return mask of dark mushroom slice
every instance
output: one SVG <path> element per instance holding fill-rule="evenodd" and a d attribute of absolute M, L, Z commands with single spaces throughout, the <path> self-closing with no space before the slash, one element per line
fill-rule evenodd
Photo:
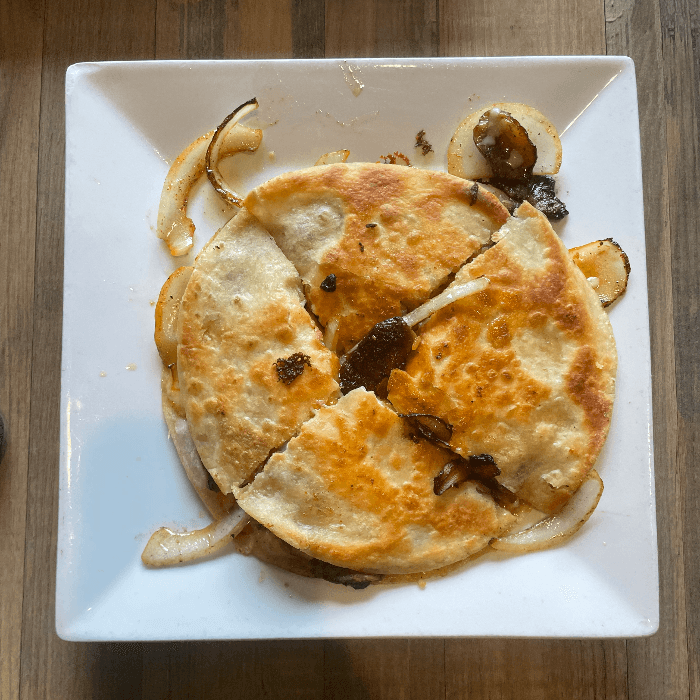
<path fill-rule="evenodd" d="M 553 178 L 548 176 L 533 176 L 529 182 L 529 193 L 526 198 L 528 202 L 544 214 L 551 221 L 558 221 L 568 215 L 568 211 L 564 203 L 555 195 L 555 182 Z"/>
<path fill-rule="evenodd" d="M 527 201 L 544 214 L 550 221 L 557 221 L 569 214 L 564 203 L 556 196 L 554 179 L 549 176 L 541 176 L 537 175 L 526 179 L 514 180 L 503 178 L 492 178 L 488 180 L 487 184 L 502 191 L 506 196 L 518 204 Z"/>
<path fill-rule="evenodd" d="M 357 345 L 347 353 L 340 368 L 339 381 L 342 393 L 346 394 L 354 389 L 364 386 L 367 391 L 379 392 L 380 396 L 393 369 L 403 369 L 413 345 L 415 335 L 410 328 L 419 323 L 438 310 L 461 298 L 483 290 L 489 283 L 488 278 L 482 277 L 459 285 L 451 285 L 438 295 L 402 317 L 393 317 L 377 323 Z"/>
<path fill-rule="evenodd" d="M 517 496 L 497 481 L 496 477 L 500 474 L 500 470 L 491 455 L 483 454 L 479 455 L 472 455 L 466 458 L 456 455 L 455 459 L 446 464 L 434 480 L 434 493 L 439 496 L 443 494 L 450 488 L 456 487 L 468 481 L 478 482 L 500 507 L 510 511 L 514 510 L 518 504 Z"/>
<path fill-rule="evenodd" d="M 529 178 L 532 174 L 537 157 L 537 149 L 530 139 L 526 130 L 511 114 L 494 107 L 483 114 L 474 129 L 473 135 L 475 145 L 487 161 L 496 177 L 511 179 L 520 179 Z"/>
<path fill-rule="evenodd" d="M 342 393 L 346 394 L 355 389 L 363 386 L 369 391 L 376 391 L 382 382 L 386 382 L 393 368 L 404 368 L 415 338 L 415 335 L 401 317 L 392 317 L 376 324 L 370 331 L 346 357 L 340 369 L 339 380 Z"/>

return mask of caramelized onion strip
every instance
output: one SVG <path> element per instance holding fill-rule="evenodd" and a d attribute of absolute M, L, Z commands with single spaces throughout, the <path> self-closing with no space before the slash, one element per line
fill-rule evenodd
<path fill-rule="evenodd" d="M 236 127 L 238 122 L 258 107 L 257 99 L 253 98 L 238 107 L 224 119 L 215 132 L 206 152 L 206 170 L 208 178 L 216 191 L 224 201 L 239 208 L 242 207 L 242 198 L 228 186 L 218 168 L 218 162 L 223 156 L 223 144 Z"/>
<path fill-rule="evenodd" d="M 187 215 L 187 206 L 191 190 L 197 181 L 205 172 L 206 156 L 214 131 L 210 131 L 191 143 L 175 160 L 169 170 L 163 186 L 158 213 L 157 236 L 166 241 L 172 256 L 184 255 L 192 248 L 195 225 Z M 257 149 L 262 139 L 262 131 L 238 125 L 237 129 L 228 133 L 219 153 L 220 159 L 242 151 L 253 151 Z"/>
<path fill-rule="evenodd" d="M 186 254 L 192 248 L 195 226 L 187 214 L 188 201 L 192 188 L 205 171 L 205 162 L 207 150 L 215 131 L 210 131 L 200 137 L 187 147 L 174 161 L 166 177 L 161 195 L 158 214 L 157 236 L 166 241 L 172 256 L 180 256 Z M 262 139 L 262 131 L 238 125 L 237 129 L 229 134 L 219 154 L 219 159 L 243 151 L 253 151 L 257 149 Z"/>
<path fill-rule="evenodd" d="M 141 556 L 143 563 L 152 567 L 163 567 L 191 561 L 210 555 L 222 548 L 231 541 L 231 537 L 237 535 L 248 523 L 251 518 L 237 505 L 223 518 L 202 529 L 186 532 L 179 532 L 163 527 L 156 531 L 149 540 Z"/>
<path fill-rule="evenodd" d="M 168 278 L 161 289 L 155 311 L 155 327 L 154 338 L 157 349 L 164 365 L 168 367 L 175 365 L 177 358 L 177 322 L 181 301 L 193 269 L 192 267 L 183 266 L 174 271 Z"/>

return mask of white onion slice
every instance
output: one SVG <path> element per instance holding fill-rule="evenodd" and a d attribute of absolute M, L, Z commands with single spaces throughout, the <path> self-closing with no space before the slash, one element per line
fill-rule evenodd
<path fill-rule="evenodd" d="M 161 289 L 155 311 L 155 325 L 154 340 L 164 366 L 173 366 L 177 360 L 177 322 L 181 301 L 193 269 L 192 267 L 183 266 L 174 271 L 168 278 Z"/>
<path fill-rule="evenodd" d="M 207 152 L 215 132 L 210 131 L 195 140 L 175 159 L 166 177 L 162 191 L 158 214 L 157 236 L 167 242 L 172 255 L 177 256 L 184 255 L 192 248 L 195 225 L 186 213 L 189 196 L 192 188 L 205 171 Z M 262 139 L 262 131 L 238 125 L 237 129 L 227 132 L 218 154 L 219 159 L 244 151 L 256 151 Z"/>
<path fill-rule="evenodd" d="M 522 531 L 491 541 L 491 547 L 498 550 L 515 553 L 531 552 L 550 548 L 564 541 L 576 533 L 589 518 L 597 506 L 603 491 L 603 483 L 598 474 L 595 470 L 591 470 L 579 488 L 559 513 L 549 517 Z"/>
<path fill-rule="evenodd" d="M 316 166 L 346 162 L 350 154 L 350 150 L 340 150 L 326 153 L 317 160 L 314 165 Z"/>
<path fill-rule="evenodd" d="M 410 327 L 422 321 L 440 309 L 460 299 L 481 291 L 489 285 L 490 280 L 483 276 L 462 284 L 450 286 L 442 292 L 407 314 L 403 316 L 404 322 Z"/>
<path fill-rule="evenodd" d="M 163 567 L 195 560 L 211 554 L 222 548 L 231 541 L 231 537 L 239 533 L 248 523 L 251 518 L 237 505 L 223 518 L 202 529 L 188 532 L 177 532 L 163 526 L 151 536 L 141 556 L 143 563 L 152 567 Z"/>
<path fill-rule="evenodd" d="M 252 98 L 238 107 L 222 121 L 216 130 L 206 152 L 206 170 L 208 178 L 216 191 L 226 202 L 239 208 L 242 207 L 242 198 L 228 186 L 218 168 L 218 163 L 222 155 L 223 144 L 238 122 L 259 106 L 256 98 Z"/>
<path fill-rule="evenodd" d="M 625 292 L 631 268 L 628 257 L 619 245 L 613 239 L 609 238 L 592 242 L 569 250 L 574 262 L 588 279 L 592 286 L 596 291 L 604 307 L 608 307 L 620 296 Z"/>

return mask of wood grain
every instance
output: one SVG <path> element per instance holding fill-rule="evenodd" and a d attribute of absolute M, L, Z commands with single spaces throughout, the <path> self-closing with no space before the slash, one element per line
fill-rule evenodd
<path fill-rule="evenodd" d="M 99 667 L 92 646 L 72 644 L 60 641 L 54 631 L 54 603 L 57 511 L 62 287 L 63 283 L 64 95 L 65 72 L 69 64 L 80 61 L 153 58 L 154 49 L 155 7 L 138 2 L 76 1 L 72 2 L 48 2 L 45 7 L 38 157 L 38 172 L 34 187 L 38 194 L 38 212 L 35 235 L 33 337 L 38 340 L 32 346 L 31 398 L 27 518 L 20 698 L 48 697 L 53 698 L 90 697 Z"/>
<path fill-rule="evenodd" d="M 326 4 L 326 57 L 353 57 L 438 56 L 438 41 L 437 2 L 433 0 L 384 0 L 338 0 Z"/>
<path fill-rule="evenodd" d="M 637 74 L 644 181 L 644 190 L 651 343 L 654 368 L 653 383 L 654 441 L 660 577 L 660 630 L 653 638 L 628 642 L 630 697 L 689 698 L 684 552 L 682 500 L 685 480 L 676 454 L 679 441 L 676 393 L 676 361 L 670 341 L 674 334 L 673 271 L 671 232 L 669 178 L 674 165 L 669 159 L 666 145 L 667 121 L 664 85 L 664 51 L 658 3 L 651 1 L 609 0 L 606 4 L 606 38 L 609 54 L 626 53 L 634 59 Z"/>
<path fill-rule="evenodd" d="M 0 409 L 5 419 L 9 447 L 0 469 L 0 563 L 0 699 L 16 697 L 19 692 L 27 497 L 27 474 L 29 462 L 30 402 L 35 240 L 37 191 L 39 103 L 41 84 L 43 14 L 42 1 L 27 3 L 14 1 L 0 5 L 0 199 L 2 210 L 0 221 Z"/>
<path fill-rule="evenodd" d="M 325 58 L 325 5 L 324 0 L 293 0 L 291 9 L 292 15 L 292 54 L 294 59 L 313 58 Z"/>
<path fill-rule="evenodd" d="M 439 10 L 440 38 L 440 56 L 570 55 L 605 53 L 604 11 L 602 3 L 595 3 L 584 0 L 568 0 L 564 5 L 558 0 L 504 0 L 494 3 L 489 0 L 473 0 L 467 3 L 460 0 L 440 0 Z"/>
<path fill-rule="evenodd" d="M 700 531 L 696 526 L 700 500 L 699 368 L 700 259 L 698 249 L 700 58 L 698 6 L 696 0 L 517 0 L 488 3 L 484 0 L 180 0 L 4 0 L 0 5 L 0 207 L 0 409 L 9 420 L 11 446 L 0 470 L 0 557 L 0 698 L 203 698 L 416 699 L 471 698 L 591 698 L 648 700 L 700 698 Z M 54 635 L 54 592 L 57 503 L 63 231 L 64 74 L 68 65 L 77 61 L 121 59 L 590 54 L 632 55 L 637 68 L 643 160 L 653 369 L 656 479 L 661 581 L 661 628 L 649 639 L 590 641 L 422 639 L 172 643 L 164 644 L 70 644 Z"/>
<path fill-rule="evenodd" d="M 666 138 L 668 167 L 669 217 L 672 258 L 674 341 L 676 372 L 676 401 L 678 409 L 678 443 L 676 467 L 680 485 L 678 520 L 682 525 L 682 560 L 685 571 L 684 582 L 689 694 L 691 698 L 700 696 L 700 530 L 693 521 L 700 509 L 700 477 L 697 466 L 700 455 L 700 334 L 697 329 L 700 318 L 700 255 L 697 244 L 698 228 L 697 203 L 700 197 L 700 186 L 697 175 L 700 168 L 700 148 L 698 141 L 700 122 L 700 21 L 697 2 L 686 0 L 661 0 L 660 14 L 664 79 Z M 678 586 L 676 597 L 680 599 L 682 591 Z"/>

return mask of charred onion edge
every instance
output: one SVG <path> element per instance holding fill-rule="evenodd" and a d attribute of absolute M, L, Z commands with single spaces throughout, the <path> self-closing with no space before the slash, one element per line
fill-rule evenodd
<path fill-rule="evenodd" d="M 491 541 L 490 546 L 496 550 L 517 553 L 524 553 L 538 551 L 550 548 L 565 541 L 575 534 L 591 516 L 598 504 L 603 491 L 603 483 L 597 472 L 592 468 L 579 488 L 572 496 L 559 513 L 545 518 L 523 530 Z"/>
<path fill-rule="evenodd" d="M 152 567 L 163 567 L 196 560 L 214 553 L 230 542 L 230 537 L 234 537 L 247 525 L 250 520 L 249 516 L 237 505 L 225 516 L 221 519 L 212 523 L 204 528 L 192 531 L 179 532 L 163 527 L 156 531 L 149 540 L 141 556 L 142 562 L 146 565 Z"/>
<path fill-rule="evenodd" d="M 259 106 L 256 98 L 252 98 L 238 107 L 224 119 L 217 128 L 207 149 L 206 156 L 206 167 L 207 177 L 218 194 L 228 203 L 241 209 L 243 200 L 238 194 L 228 187 L 218 169 L 218 161 L 221 145 L 229 131 L 243 118 Z"/>

